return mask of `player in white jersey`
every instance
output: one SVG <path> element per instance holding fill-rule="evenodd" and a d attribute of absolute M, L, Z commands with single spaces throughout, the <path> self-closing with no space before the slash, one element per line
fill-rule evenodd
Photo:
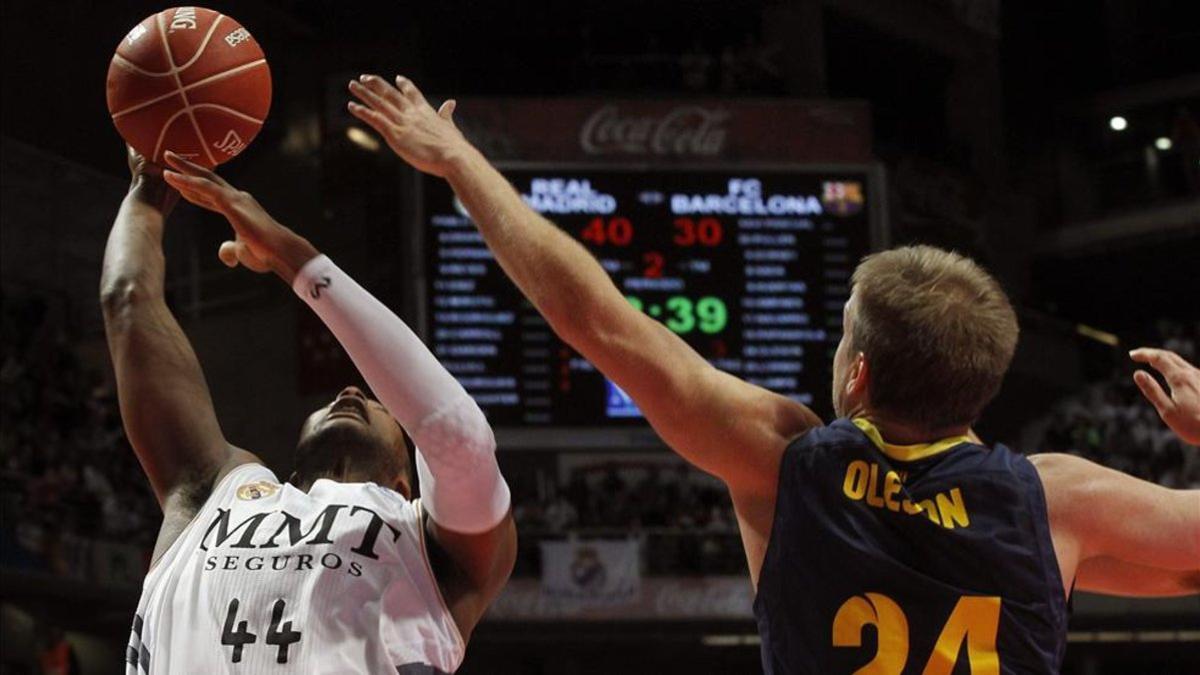
<path fill-rule="evenodd" d="M 494 437 L 480 409 L 405 324 L 304 239 L 272 219 L 255 200 L 207 170 L 168 153 L 171 171 L 162 172 L 131 152 L 132 184 L 114 223 L 105 252 L 101 298 L 125 428 L 165 514 L 133 623 L 126 659 L 128 673 L 306 672 L 351 673 L 449 673 L 460 665 L 470 633 L 509 577 L 517 551 L 509 491 L 496 462 Z M 220 256 L 226 264 L 279 275 L 307 302 L 341 342 L 380 402 L 349 386 L 305 421 L 296 450 L 294 472 L 283 482 L 252 453 L 228 443 L 221 431 L 197 357 L 164 300 L 164 258 L 161 246 L 164 220 L 181 193 L 187 200 L 225 215 L 237 237 L 221 246 Z M 414 454 L 421 496 L 417 500 L 409 452 Z"/>

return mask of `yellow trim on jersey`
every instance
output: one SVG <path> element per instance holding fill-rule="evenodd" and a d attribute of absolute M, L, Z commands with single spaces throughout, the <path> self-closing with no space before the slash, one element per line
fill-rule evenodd
<path fill-rule="evenodd" d="M 946 451 L 960 444 L 970 442 L 969 438 L 965 435 L 950 437 L 926 444 L 904 445 L 897 445 L 886 442 L 882 437 L 878 429 L 869 419 L 863 417 L 853 418 L 852 423 L 864 433 L 881 452 L 893 459 L 900 461 L 914 461 L 926 458 Z"/>

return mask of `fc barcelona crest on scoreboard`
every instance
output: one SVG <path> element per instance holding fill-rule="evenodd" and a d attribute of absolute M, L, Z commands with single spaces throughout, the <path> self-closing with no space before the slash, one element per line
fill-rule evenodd
<path fill-rule="evenodd" d="M 864 207 L 864 197 L 861 183 L 857 181 L 824 181 L 821 200 L 826 212 L 831 214 L 845 217 L 858 214 Z"/>

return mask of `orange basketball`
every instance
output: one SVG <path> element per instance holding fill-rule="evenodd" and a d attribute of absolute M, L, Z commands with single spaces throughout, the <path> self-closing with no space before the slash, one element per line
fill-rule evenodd
<path fill-rule="evenodd" d="M 107 75 L 107 105 L 115 125 L 126 142 L 153 162 L 160 163 L 168 150 L 210 168 L 237 156 L 259 132 L 271 104 L 271 77 L 264 53 L 250 33 L 234 19 L 209 9 L 198 7 L 176 7 L 149 16 L 132 29 L 118 45 Z"/>

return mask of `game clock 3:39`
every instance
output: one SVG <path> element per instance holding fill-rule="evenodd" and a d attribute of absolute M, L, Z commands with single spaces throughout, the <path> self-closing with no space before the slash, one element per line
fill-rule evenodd
<path fill-rule="evenodd" d="M 720 333 L 728 325 L 728 311 L 724 300 L 714 296 L 705 296 L 695 300 L 681 295 L 668 296 L 662 303 L 652 302 L 648 303 L 638 296 L 629 295 L 625 298 L 635 308 L 664 323 L 669 329 L 678 334 L 685 335 L 697 330 L 702 333 L 712 335 Z"/>

